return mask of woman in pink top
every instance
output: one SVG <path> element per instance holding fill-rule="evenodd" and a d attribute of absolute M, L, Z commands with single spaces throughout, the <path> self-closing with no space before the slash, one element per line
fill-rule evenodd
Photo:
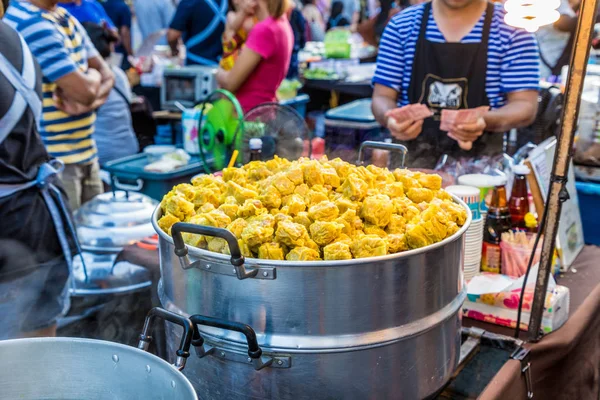
<path fill-rule="evenodd" d="M 286 15 L 288 4 L 287 0 L 257 0 L 256 17 L 259 22 L 251 30 L 244 47 L 231 71 L 218 70 L 217 79 L 220 87 L 235 94 L 245 113 L 259 104 L 276 101 L 276 90 L 286 76 L 289 66 L 294 43 L 294 38 L 292 29 Z"/>

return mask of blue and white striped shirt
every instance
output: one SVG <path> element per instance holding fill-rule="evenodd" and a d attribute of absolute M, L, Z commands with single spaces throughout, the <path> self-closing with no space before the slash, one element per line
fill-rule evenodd
<path fill-rule="evenodd" d="M 507 93 L 525 90 L 537 90 L 539 86 L 539 49 L 534 35 L 520 29 L 511 27 L 504 22 L 505 11 L 502 5 L 496 5 L 492 21 L 488 47 L 488 62 L 486 90 L 492 108 L 499 108 L 505 104 Z M 394 89 L 399 92 L 398 105 L 403 106 L 409 104 L 408 94 L 412 73 L 416 47 L 425 5 L 421 4 L 409 8 L 392 18 L 385 30 L 381 40 L 376 72 L 373 80 L 373 84 L 380 84 Z M 432 12 L 429 17 L 426 35 L 426 40 L 444 44 L 445 40 L 437 25 Z M 481 43 L 485 12 L 472 31 L 463 38 L 461 43 Z"/>
<path fill-rule="evenodd" d="M 24 38 L 41 68 L 43 76 L 43 112 L 40 124 L 40 133 L 49 154 L 68 164 L 89 163 L 97 158 L 97 150 L 92 136 L 96 117 L 95 112 L 88 112 L 75 116 L 66 114 L 57 107 L 54 96 L 57 86 L 55 81 L 75 71 L 88 72 L 88 58 L 98 57 L 98 53 L 91 42 L 84 28 L 64 9 L 59 7 L 54 11 L 43 10 L 28 2 L 12 1 L 4 17 L 4 22 L 19 32 Z"/>

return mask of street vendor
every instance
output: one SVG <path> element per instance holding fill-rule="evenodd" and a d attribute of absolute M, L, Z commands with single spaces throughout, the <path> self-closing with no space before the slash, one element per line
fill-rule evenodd
<path fill-rule="evenodd" d="M 42 108 L 42 74 L 39 66 L 23 38 L 4 22 L 0 21 L 0 123 L 0 218 L 1 222 L 0 241 L 0 339 L 41 336 L 56 336 L 56 321 L 69 307 L 68 287 L 74 234 L 69 218 L 68 201 L 57 177 L 62 165 L 48 155 L 38 131 Z M 0 4 L 0 18 L 9 0 L 3 0 Z"/>
<path fill-rule="evenodd" d="M 539 51 L 534 36 L 526 31 L 508 26 L 504 21 L 505 11 L 502 5 L 489 3 L 485 0 L 434 0 L 427 3 L 410 7 L 394 17 L 385 29 L 382 39 L 374 79 L 373 112 L 378 121 L 389 130 L 393 139 L 409 147 L 407 167 L 434 168 L 442 155 L 448 155 L 454 158 L 474 158 L 502 153 L 504 133 L 512 129 L 527 126 L 534 121 L 537 109 L 539 78 Z M 455 125 L 449 133 L 440 129 L 442 109 L 473 109 L 481 106 L 490 106 L 491 110 L 474 122 Z M 385 113 L 395 108 L 418 103 L 425 104 L 434 113 L 434 117 L 419 121 L 390 119 Z"/>

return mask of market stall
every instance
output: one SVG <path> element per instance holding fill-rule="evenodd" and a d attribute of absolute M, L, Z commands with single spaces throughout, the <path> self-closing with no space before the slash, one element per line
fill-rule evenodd
<path fill-rule="evenodd" d="M 598 365 L 600 364 L 600 339 L 598 334 L 600 327 L 600 272 L 597 262 L 600 252 L 599 248 L 590 246 L 585 248 L 572 266 L 572 270 L 561 277 L 560 283 L 571 290 L 570 309 L 570 318 L 561 329 L 545 337 L 537 343 L 530 343 L 525 346 L 530 352 L 532 387 L 535 398 L 588 399 L 596 399 L 599 395 Z M 479 396 L 482 399 L 510 399 L 525 398 L 528 389 L 521 362 L 516 360 L 509 360 L 498 372 Z M 510 336 L 513 330 L 464 318 L 463 326 L 475 326 L 488 331 Z"/>
<path fill-rule="evenodd" d="M 155 142 L 140 154 L 104 164 L 113 189 L 86 204 L 75 215 L 75 228 L 84 253 L 76 257 L 71 295 L 83 315 L 71 315 L 61 328 L 90 317 L 116 297 L 143 300 L 132 313 L 118 314 L 105 307 L 102 320 L 118 321 L 119 334 L 128 323 L 139 325 L 111 338 L 86 334 L 90 339 L 29 339 L 0 342 L 0 392 L 23 399 L 134 397 L 191 399 L 302 399 L 359 398 L 453 399 L 460 398 L 507 399 L 533 398 L 596 399 L 600 394 L 600 248 L 583 244 L 597 232 L 589 223 L 584 233 L 578 190 L 593 199 L 596 187 L 576 186 L 570 157 L 588 51 L 582 47 L 575 51 L 566 90 L 561 134 L 524 147 L 514 154 L 489 155 L 479 151 L 477 140 L 465 141 L 451 136 L 460 124 L 477 124 L 491 108 L 478 96 L 472 108 L 445 109 L 451 96 L 432 81 L 428 94 L 438 98 L 440 113 L 417 101 L 403 106 L 397 97 L 383 116 L 371 96 L 375 65 L 363 62 L 376 55 L 373 48 L 354 45 L 346 32 L 335 31 L 323 45 L 311 44 L 301 90 L 330 92 L 322 137 L 316 137 L 305 121 L 314 101 L 290 81 L 278 101 L 243 110 L 234 94 L 216 87 L 212 68 L 190 67 L 161 72 L 161 109 L 152 115 L 170 129 L 157 129 Z M 395 143 L 382 125 L 390 127 L 408 120 L 422 125 L 433 123 L 457 152 L 437 154 L 424 135 L 425 150 Z M 582 43 L 591 37 L 591 19 L 585 14 L 596 10 L 597 0 L 585 0 L 577 34 Z M 340 94 L 360 99 L 340 106 Z M 37 384 L 27 385 L 32 371 L 39 370 Z M 131 332 L 140 333 L 137 348 L 131 347 Z M 98 310 L 88 306 L 90 298 L 101 299 Z M 161 358 L 146 352 L 154 343 Z M 69 374 L 69 380 L 57 379 L 57 373 Z M 80 325 L 72 326 L 69 335 L 76 335 Z M 460 157 L 469 151 L 478 157 Z"/>

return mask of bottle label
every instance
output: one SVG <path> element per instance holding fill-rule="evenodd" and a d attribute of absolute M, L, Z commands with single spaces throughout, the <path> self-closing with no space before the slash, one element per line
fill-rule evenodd
<path fill-rule="evenodd" d="M 481 271 L 485 272 L 496 273 L 500 273 L 501 269 L 501 249 L 499 245 L 483 242 L 482 261 Z"/>

